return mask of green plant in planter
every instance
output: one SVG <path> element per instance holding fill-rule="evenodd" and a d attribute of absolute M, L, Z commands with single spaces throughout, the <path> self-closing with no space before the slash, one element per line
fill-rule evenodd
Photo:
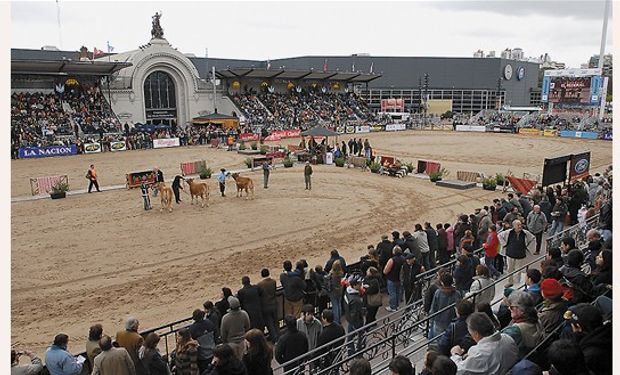
<path fill-rule="evenodd" d="M 411 162 L 407 162 L 403 165 L 407 168 L 407 173 L 409 174 L 413 173 L 413 172 L 415 168 L 413 163 Z"/>
<path fill-rule="evenodd" d="M 373 173 L 378 173 L 381 168 L 381 164 L 380 163 L 372 162 L 369 166 L 370 171 Z"/>
<path fill-rule="evenodd" d="M 52 186 L 51 191 L 51 192 L 56 194 L 61 193 L 65 193 L 69 190 L 69 186 L 68 183 L 58 181 L 57 183 Z"/>
<path fill-rule="evenodd" d="M 199 172 L 199 175 L 200 179 L 207 179 L 211 178 L 212 174 L 212 170 L 210 167 L 202 166 Z"/>
<path fill-rule="evenodd" d="M 497 185 L 496 182 L 496 178 L 494 177 L 487 177 L 489 178 L 484 178 L 482 181 L 483 189 L 485 190 L 489 190 L 493 191 L 495 190 Z"/>
<path fill-rule="evenodd" d="M 254 150 L 258 150 L 258 143 L 256 141 L 252 141 L 250 145 L 251 145 L 251 149 Z"/>
<path fill-rule="evenodd" d="M 248 167 L 246 168 L 253 168 L 253 159 L 248 157 L 244 160 L 244 164 Z"/>
<path fill-rule="evenodd" d="M 505 181 L 505 179 L 503 175 L 499 173 L 498 172 L 495 176 L 495 181 L 497 185 L 503 186 Z"/>
<path fill-rule="evenodd" d="M 243 141 L 241 141 L 239 145 L 238 150 L 245 150 L 246 148 L 245 142 Z"/>
<path fill-rule="evenodd" d="M 371 166 L 372 162 L 372 160 L 368 159 L 366 161 L 366 166 L 369 167 Z"/>
<path fill-rule="evenodd" d="M 335 159 L 334 162 L 337 167 L 344 167 L 345 162 L 345 158 L 341 157 L 339 157 Z"/>
<path fill-rule="evenodd" d="M 269 149 L 269 147 L 265 145 L 261 145 L 260 149 L 260 153 L 263 155 L 267 154 L 267 152 Z"/>
<path fill-rule="evenodd" d="M 288 168 L 293 167 L 294 163 L 294 162 L 291 158 L 287 156 L 287 157 L 283 159 L 283 164 L 285 168 Z"/>

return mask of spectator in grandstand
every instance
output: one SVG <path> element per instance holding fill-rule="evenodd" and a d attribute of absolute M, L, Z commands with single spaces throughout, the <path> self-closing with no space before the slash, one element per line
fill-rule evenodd
<path fill-rule="evenodd" d="M 510 210 L 510 212 L 503 218 L 504 222 L 512 223 L 515 220 L 520 220 L 521 218 L 518 207 L 513 206 Z"/>
<path fill-rule="evenodd" d="M 88 361 L 92 370 L 94 363 L 94 359 L 100 352 L 101 354 L 101 349 L 99 345 L 99 341 L 101 338 L 103 333 L 103 329 L 101 324 L 96 324 L 90 327 L 89 332 L 88 340 L 86 343 L 86 352 Z"/>
<path fill-rule="evenodd" d="M 370 323 L 375 321 L 378 310 L 382 305 L 382 295 L 380 291 L 381 280 L 381 276 L 377 268 L 373 267 L 369 267 L 366 272 L 366 275 L 363 282 L 363 287 L 365 291 L 364 296 L 366 315 L 366 324 Z"/>
<path fill-rule="evenodd" d="M 432 375 L 432 367 L 434 362 L 439 355 L 440 354 L 433 350 L 429 350 L 425 353 L 424 357 L 424 361 L 423 365 L 424 367 L 422 370 L 419 374 L 420 375 Z"/>
<path fill-rule="evenodd" d="M 605 249 L 600 252 L 596 257 L 596 266 L 592 274 L 593 280 L 593 284 L 596 286 L 601 285 L 612 285 L 612 251 Z"/>
<path fill-rule="evenodd" d="M 257 329 L 252 329 L 246 333 L 245 338 L 247 345 L 247 350 L 243 358 L 243 363 L 248 373 L 254 375 L 272 375 L 273 373 L 271 366 L 271 363 L 273 359 L 273 350 L 272 345 L 268 344 L 263 332 Z"/>
<path fill-rule="evenodd" d="M 566 263 L 560 270 L 565 279 L 568 283 L 571 293 L 569 294 L 565 294 L 565 297 L 574 303 L 585 302 L 591 300 L 592 283 L 581 269 L 584 259 L 582 251 L 577 249 L 573 249 L 568 254 L 566 258 Z"/>
<path fill-rule="evenodd" d="M 421 282 L 417 279 L 418 275 L 425 271 L 424 267 L 421 265 L 413 254 L 410 253 L 405 256 L 405 262 L 402 267 L 401 272 L 401 284 L 404 290 L 405 298 L 405 304 L 409 304 L 420 299 L 422 288 Z"/>
<path fill-rule="evenodd" d="M 513 193 L 507 193 L 508 201 L 512 206 L 517 208 L 519 213 L 522 214 L 523 214 L 523 208 L 521 204 L 521 203 L 517 197 L 515 197 Z"/>
<path fill-rule="evenodd" d="M 529 198 L 521 193 L 522 192 L 517 192 L 518 201 L 522 208 L 521 212 L 523 217 L 527 218 L 529 214 L 532 210 L 532 206 Z"/>
<path fill-rule="evenodd" d="M 282 365 L 291 361 L 308 352 L 308 340 L 304 333 L 298 331 L 297 326 L 297 321 L 294 315 L 286 315 L 284 319 L 286 327 L 286 332 L 278 341 L 275 351 L 275 357 L 277 362 Z M 299 360 L 285 366 L 283 371 L 287 372 L 297 368 L 302 364 L 303 360 Z"/>
<path fill-rule="evenodd" d="M 250 375 L 246 369 L 242 361 L 236 357 L 234 350 L 227 344 L 220 344 L 215 348 L 214 353 L 213 360 L 210 367 L 206 372 L 206 375 Z"/>
<path fill-rule="evenodd" d="M 565 339 L 561 339 L 553 342 L 547 351 L 547 358 L 551 366 L 551 367 L 547 374 L 552 375 L 562 375 L 566 374 L 577 375 L 589 375 L 590 373 L 586 367 L 583 353 L 578 344 L 570 340 Z"/>
<path fill-rule="evenodd" d="M 518 350 L 517 346 L 511 337 L 503 333 L 498 332 L 490 318 L 485 313 L 477 312 L 470 315 L 466 321 L 467 325 L 468 331 L 476 345 L 469 348 L 466 358 L 463 356 L 465 352 L 462 347 L 456 346 L 451 349 L 451 358 L 457 366 L 457 374 L 505 374 L 517 361 Z"/>
<path fill-rule="evenodd" d="M 528 230 L 535 236 L 536 242 L 536 250 L 533 255 L 539 255 L 542 242 L 542 236 L 547 226 L 547 221 L 546 216 L 542 213 L 539 205 L 535 205 L 532 210 L 528 215 L 526 221 L 526 225 Z"/>
<path fill-rule="evenodd" d="M 497 232 L 495 224 L 491 224 L 488 229 L 488 234 L 486 237 L 486 242 L 483 243 L 483 247 L 485 252 L 484 258 L 485 264 L 492 278 L 498 278 L 500 274 L 495 267 L 495 260 L 498 255 L 500 245 L 498 239 Z"/>
<path fill-rule="evenodd" d="M 531 297 L 527 292 L 521 291 L 513 291 L 508 298 L 510 312 L 512 321 L 502 332 L 510 336 L 517 345 L 519 352 L 519 358 L 522 358 L 539 343 L 543 336 L 543 329 L 538 319 L 538 315 L 533 301 Z"/>
<path fill-rule="evenodd" d="M 203 304 L 205 315 L 205 319 L 210 320 L 213 325 L 215 330 L 214 335 L 215 343 L 221 343 L 220 331 L 221 321 L 221 316 L 219 311 L 214 305 L 212 301 L 208 300 Z"/>
<path fill-rule="evenodd" d="M 525 282 L 526 286 L 526 290 L 532 299 L 535 306 L 539 305 L 540 302 L 542 302 L 542 297 L 541 292 L 540 283 L 542 276 L 540 271 L 534 268 L 529 268 L 526 273 L 526 280 Z"/>
<path fill-rule="evenodd" d="M 441 287 L 441 276 L 443 273 L 450 272 L 445 268 L 440 268 L 436 274 L 436 278 L 428 287 L 425 292 L 424 297 L 424 310 L 426 314 L 429 314 L 434 296 L 436 291 Z"/>
<path fill-rule="evenodd" d="M 160 354 L 157 346 L 160 340 L 159 334 L 151 331 L 146 337 L 142 346 L 139 351 L 139 357 L 145 370 L 148 375 L 169 375 L 169 367 Z"/>
<path fill-rule="evenodd" d="M 531 361 L 526 359 L 522 359 L 514 365 L 511 371 L 511 375 L 543 375 L 541 368 L 535 363 Z"/>
<path fill-rule="evenodd" d="M 440 277 L 441 286 L 434 294 L 429 314 L 432 316 L 436 313 L 438 314 L 432 318 L 432 324 L 429 338 L 441 335 L 447 328 L 453 319 L 456 317 L 454 309 L 450 308 L 446 309 L 446 307 L 454 304 L 462 298 L 462 294 L 453 287 L 453 277 L 448 273 L 443 273 Z"/>
<path fill-rule="evenodd" d="M 412 235 L 415 245 L 422 255 L 422 259 L 418 261 L 423 265 L 423 267 L 428 270 L 431 269 L 430 254 L 430 248 L 428 239 L 426 231 L 423 229 L 421 224 L 415 224 L 415 230 Z"/>
<path fill-rule="evenodd" d="M 47 349 L 45 356 L 45 364 L 48 370 L 51 375 L 78 375 L 82 372 L 83 362 L 78 362 L 77 358 L 75 357 L 67 350 L 69 338 L 66 334 L 61 333 L 55 336 L 53 344 Z"/>
<path fill-rule="evenodd" d="M 311 178 L 313 171 L 312 167 L 308 161 L 307 160 L 304 169 L 305 189 L 306 190 L 311 190 L 312 185 L 311 182 Z"/>
<path fill-rule="evenodd" d="M 95 186 L 98 193 L 100 190 L 97 177 L 97 172 L 95 168 L 94 164 L 91 164 L 87 172 L 86 177 L 89 181 L 88 193 L 91 193 L 92 187 Z"/>
<path fill-rule="evenodd" d="M 371 366 L 369 362 L 364 358 L 357 358 L 353 360 L 352 360 L 349 366 L 349 374 L 352 375 L 371 375 L 372 373 Z"/>
<path fill-rule="evenodd" d="M 277 342 L 279 335 L 276 320 L 278 304 L 276 298 L 276 281 L 270 277 L 269 269 L 265 268 L 261 270 L 261 276 L 263 279 L 257 284 L 261 291 L 261 298 L 262 314 L 269 333 L 269 337 L 273 343 Z"/>
<path fill-rule="evenodd" d="M 344 302 L 346 318 L 348 323 L 347 332 L 349 334 L 363 327 L 364 323 L 363 302 L 360 290 L 362 286 L 360 277 L 356 275 L 348 277 L 346 290 L 344 296 Z M 363 341 L 364 341 L 363 332 L 359 332 L 353 336 L 350 336 L 349 340 L 349 355 L 352 355 L 362 349 Z"/>
<path fill-rule="evenodd" d="M 360 269 L 362 272 L 362 274 L 366 274 L 369 267 L 379 268 L 379 258 L 377 250 L 373 247 L 375 246 L 371 244 L 367 246 L 368 251 L 367 255 L 360 257 Z"/>
<path fill-rule="evenodd" d="M 544 273 L 545 268 L 552 266 L 557 268 L 561 268 L 564 264 L 564 262 L 560 248 L 554 247 L 547 250 L 547 254 L 544 261 L 542 262 L 541 269 Z"/>
<path fill-rule="evenodd" d="M 476 268 L 476 276 L 473 277 L 473 281 L 465 297 L 470 297 L 474 296 L 473 299 L 476 303 L 491 303 L 495 295 L 495 289 L 493 279 L 490 277 L 488 268 L 484 265 L 477 265 Z"/>
<path fill-rule="evenodd" d="M 242 283 L 243 287 L 237 292 L 237 297 L 239 300 L 242 309 L 249 315 L 251 328 L 256 328 L 263 331 L 265 326 L 262 314 L 262 291 L 257 285 L 252 285 L 249 276 L 242 276 Z"/>
<path fill-rule="evenodd" d="M 563 316 L 567 309 L 566 304 L 562 298 L 563 292 L 562 286 L 557 280 L 550 278 L 542 280 L 541 285 L 541 292 L 543 299 L 543 305 L 538 314 L 538 318 L 544 330 L 545 334 L 551 333 L 563 320 Z"/>
<path fill-rule="evenodd" d="M 310 304 L 303 305 L 301 317 L 297 321 L 297 327 L 298 331 L 304 333 L 308 341 L 308 350 L 310 351 L 316 348 L 318 339 L 320 335 L 322 330 L 322 326 L 320 321 L 314 316 L 314 306 Z"/>
<path fill-rule="evenodd" d="M 292 315 L 296 317 L 300 316 L 301 310 L 303 306 L 304 291 L 306 285 L 302 274 L 303 270 L 298 270 L 292 271 L 292 266 L 291 262 L 287 260 L 288 261 L 283 262 L 284 271 L 280 276 L 280 281 L 283 288 L 284 300 L 284 310 L 285 314 Z"/>
<path fill-rule="evenodd" d="M 485 243 L 487 238 L 489 229 L 493 224 L 491 216 L 486 209 L 481 209 L 479 213 L 478 224 L 477 237 L 476 237 L 479 244 Z"/>
<path fill-rule="evenodd" d="M 329 343 L 339 338 L 344 337 L 345 333 L 344 328 L 339 324 L 335 323 L 333 311 L 329 309 L 325 309 L 321 314 L 321 321 L 323 325 L 323 329 L 317 341 L 317 348 L 320 348 Z M 337 351 L 333 349 L 339 347 L 344 343 L 344 339 L 336 342 L 318 351 L 315 355 L 321 358 L 319 361 L 322 369 L 324 369 L 330 366 L 337 355 Z"/>
<path fill-rule="evenodd" d="M 431 375 L 457 375 L 457 367 L 455 363 L 448 357 L 443 355 L 438 355 L 435 359 L 431 368 Z"/>
<path fill-rule="evenodd" d="M 457 262 L 453 274 L 456 289 L 462 294 L 465 294 L 469 290 L 472 283 L 475 272 L 475 267 L 473 263 L 470 258 L 465 255 L 458 255 Z"/>
<path fill-rule="evenodd" d="M 482 302 L 484 303 L 478 303 L 476 306 L 476 312 L 480 312 L 484 313 L 490 318 L 494 325 L 496 330 L 500 330 L 500 323 L 496 316 L 493 312 L 490 303 Z"/>
<path fill-rule="evenodd" d="M 600 232 L 595 229 L 590 229 L 586 234 L 586 238 L 588 241 L 588 245 L 584 252 L 584 258 L 585 262 L 584 266 L 587 265 L 587 269 L 591 270 L 595 269 L 596 265 L 596 258 L 602 249 L 603 245 L 601 238 Z"/>
<path fill-rule="evenodd" d="M 562 238 L 560 242 L 560 249 L 561 251 L 564 264 L 566 264 L 567 257 L 569 252 L 574 249 L 576 249 L 576 242 L 574 238 L 567 236 L 563 238 Z"/>
<path fill-rule="evenodd" d="M 508 271 L 510 274 L 508 281 L 509 285 L 512 285 L 514 281 L 514 272 L 521 267 L 521 261 L 526 258 L 527 252 L 534 253 L 536 244 L 534 235 L 522 228 L 522 224 L 518 219 L 512 222 L 513 229 L 502 231 L 498 236 L 501 245 L 505 250 L 508 261 Z M 517 277 L 520 279 L 520 273 Z"/>
<path fill-rule="evenodd" d="M 116 343 L 121 347 L 125 348 L 129 354 L 135 366 L 136 374 L 141 375 L 146 374 L 139 358 L 138 352 L 143 343 L 144 339 L 138 332 L 139 326 L 139 321 L 135 318 L 131 317 L 127 319 L 125 326 L 125 330 L 117 332 L 116 337 Z"/>
<path fill-rule="evenodd" d="M 340 255 L 337 249 L 333 249 L 330 254 L 330 257 L 326 263 L 324 267 L 324 271 L 329 273 L 331 270 L 332 266 L 335 261 L 339 261 L 342 268 L 342 269 L 346 269 L 347 264 L 346 263 L 345 259 Z"/>
<path fill-rule="evenodd" d="M 607 197 L 602 198 L 602 203 L 600 211 L 599 224 L 599 228 L 598 228 L 601 232 L 602 240 L 606 241 L 610 240 L 612 236 L 612 226 L 613 220 L 612 209 L 612 205 L 613 199 Z"/>
<path fill-rule="evenodd" d="M 592 372 L 596 374 L 610 374 L 612 369 L 612 328 L 610 322 L 603 322 L 603 318 L 599 310 L 593 305 L 584 303 L 580 303 L 572 309 L 570 321 L 571 327 L 575 338 L 584 355 L 586 367 Z"/>
<path fill-rule="evenodd" d="M 419 263 L 423 265 L 423 261 L 422 256 L 420 249 L 417 245 L 415 239 L 409 231 L 403 231 L 403 245 L 400 246 L 404 254 L 412 253 L 417 259 Z"/>
<path fill-rule="evenodd" d="M 440 223 L 436 225 L 437 239 L 437 256 L 439 264 L 444 264 L 449 261 L 448 246 L 448 235 L 445 228 L 443 224 Z"/>
<path fill-rule="evenodd" d="M 389 364 L 389 369 L 392 373 L 392 375 L 414 375 L 413 367 L 410 360 L 406 356 L 398 355 L 392 359 Z"/>
<path fill-rule="evenodd" d="M 402 267 L 405 261 L 402 255 L 402 251 L 400 247 L 396 246 L 393 250 L 393 256 L 388 261 L 383 270 L 383 274 L 386 275 L 389 298 L 389 306 L 386 306 L 386 310 L 390 312 L 397 311 L 401 298 L 401 294 L 400 275 Z"/>
<path fill-rule="evenodd" d="M 205 318 L 205 312 L 199 309 L 195 309 L 192 315 L 194 322 L 189 328 L 192 339 L 197 341 L 198 345 L 198 366 L 201 373 L 207 368 L 211 361 L 213 356 L 213 350 L 215 347 L 215 328 L 212 322 Z"/>
<path fill-rule="evenodd" d="M 35 353 L 26 350 L 18 352 L 14 350 L 11 350 L 11 375 L 35 375 L 39 374 L 43 370 L 43 365 L 41 360 Z M 27 355 L 30 359 L 30 364 L 24 365 L 19 365 L 19 360 L 21 355 Z"/>
<path fill-rule="evenodd" d="M 230 307 L 229 302 L 229 297 L 233 296 L 231 289 L 223 286 L 222 291 L 222 299 L 219 301 L 215 303 L 215 307 L 217 308 L 219 312 L 221 317 L 223 317 L 228 311 Z"/>
<path fill-rule="evenodd" d="M 221 167 L 220 172 L 217 176 L 217 178 L 221 195 L 223 197 L 225 197 L 226 177 L 227 177 L 226 172 L 226 171 L 223 167 L 222 169 Z"/>
<path fill-rule="evenodd" d="M 465 234 L 467 230 L 471 230 L 471 224 L 469 223 L 469 219 L 468 215 L 459 215 L 456 223 L 454 226 L 453 239 L 454 237 L 454 244 L 458 253 L 460 254 L 461 248 L 461 241 Z"/>
<path fill-rule="evenodd" d="M 136 373 L 135 367 L 132 359 L 125 348 L 116 348 L 112 346 L 112 340 L 108 335 L 103 335 L 99 342 L 102 352 L 95 357 L 93 366 L 92 375 L 107 374 L 130 375 L 135 375 Z"/>
<path fill-rule="evenodd" d="M 233 296 L 227 298 L 231 309 L 222 317 L 221 330 L 222 342 L 229 345 L 235 353 L 236 357 L 240 360 L 242 359 L 245 347 L 244 342 L 246 332 L 251 328 L 250 319 L 247 313 L 241 309 L 240 300 Z"/>
<path fill-rule="evenodd" d="M 462 299 L 456 303 L 455 309 L 456 313 L 456 320 L 450 323 L 445 332 L 442 334 L 437 343 L 437 351 L 441 354 L 446 355 L 450 355 L 451 348 L 458 345 L 466 351 L 473 345 L 475 345 L 467 329 L 466 319 L 474 312 L 474 304 L 470 301 L 466 299 Z"/>
<path fill-rule="evenodd" d="M 538 204 L 539 208 L 540 206 L 540 210 L 545 216 L 545 218 L 548 224 L 552 222 L 553 216 L 552 218 L 551 214 L 553 207 L 550 202 L 548 197 L 546 194 L 542 194 L 540 202 Z"/>
<path fill-rule="evenodd" d="M 564 227 L 564 223 L 566 219 L 566 215 L 568 211 L 568 208 L 564 201 L 564 197 L 558 196 L 552 210 L 551 215 L 553 219 L 551 226 L 551 228 L 548 233 L 548 236 L 551 237 L 563 231 Z"/>

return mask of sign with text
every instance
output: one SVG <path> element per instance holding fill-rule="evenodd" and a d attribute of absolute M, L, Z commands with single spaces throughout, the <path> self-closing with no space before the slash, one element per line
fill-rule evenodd
<path fill-rule="evenodd" d="M 388 124 L 385 126 L 385 130 L 388 131 L 399 131 L 406 130 L 406 125 L 402 123 L 398 124 Z"/>
<path fill-rule="evenodd" d="M 36 158 L 58 156 L 77 155 L 77 146 L 73 144 L 69 146 L 59 146 L 37 147 L 25 147 L 19 148 L 18 153 L 19 158 Z"/>
<path fill-rule="evenodd" d="M 102 149 L 100 144 L 98 143 L 85 143 L 84 146 L 84 153 L 88 154 L 91 153 L 98 153 L 102 152 Z"/>
<path fill-rule="evenodd" d="M 112 141 L 114 142 L 110 142 L 110 149 L 112 152 L 119 151 L 123 151 L 127 150 L 126 144 L 125 141 Z"/>
<path fill-rule="evenodd" d="M 486 127 L 484 126 L 464 125 L 456 125 L 456 131 L 476 132 L 484 132 L 486 131 Z"/>
<path fill-rule="evenodd" d="M 179 138 L 168 138 L 166 139 L 154 139 L 153 142 L 153 148 L 160 148 L 179 147 L 180 143 Z"/>
<path fill-rule="evenodd" d="M 569 176 L 570 182 L 576 181 L 588 176 L 589 172 L 590 164 L 590 152 L 584 152 L 584 153 L 573 155 L 571 155 L 570 168 Z"/>

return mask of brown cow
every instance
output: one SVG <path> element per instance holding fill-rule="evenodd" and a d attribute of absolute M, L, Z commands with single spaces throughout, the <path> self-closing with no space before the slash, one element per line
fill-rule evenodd
<path fill-rule="evenodd" d="M 184 179 L 188 183 L 190 190 L 191 204 L 194 204 L 194 197 L 196 197 L 196 201 L 200 196 L 201 200 L 201 207 L 204 207 L 206 202 L 207 208 L 209 205 L 209 188 L 207 182 L 198 182 L 191 178 Z"/>
<path fill-rule="evenodd" d="M 159 182 L 156 186 L 160 193 L 161 201 L 160 213 L 164 208 L 167 208 L 169 212 L 172 212 L 173 208 L 172 207 L 172 202 L 173 192 L 171 188 L 167 186 L 164 182 Z"/>
<path fill-rule="evenodd" d="M 243 190 L 245 190 L 246 194 L 246 199 L 250 199 L 249 198 L 248 188 L 252 193 L 252 198 L 254 198 L 254 186 L 253 181 L 251 178 L 247 177 L 243 177 L 238 174 L 240 173 L 234 173 L 233 172 L 232 177 L 235 181 L 237 188 L 237 197 L 241 197 L 242 195 Z"/>

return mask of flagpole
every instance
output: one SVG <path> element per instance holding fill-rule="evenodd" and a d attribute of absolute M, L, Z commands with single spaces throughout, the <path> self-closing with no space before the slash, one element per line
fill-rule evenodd
<path fill-rule="evenodd" d="M 60 7 L 59 2 L 60 1 L 56 0 L 57 14 L 58 33 L 59 42 L 59 46 L 62 51 L 62 39 L 61 28 L 60 11 Z"/>

